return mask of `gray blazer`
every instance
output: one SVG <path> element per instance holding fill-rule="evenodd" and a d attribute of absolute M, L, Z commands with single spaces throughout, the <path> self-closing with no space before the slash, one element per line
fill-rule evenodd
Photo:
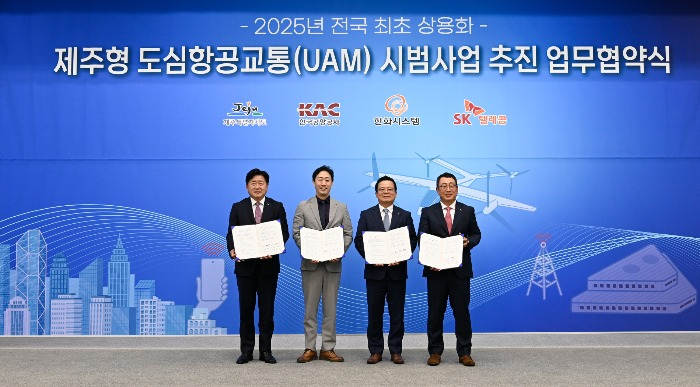
<path fill-rule="evenodd" d="M 323 230 L 321 224 L 316 196 L 314 196 L 307 200 L 300 202 L 296 209 L 293 220 L 293 238 L 298 247 L 301 248 L 300 227 L 307 227 L 316 230 Z M 331 196 L 330 201 L 329 221 L 326 230 L 338 226 L 343 226 L 344 243 L 346 253 L 353 240 L 353 233 L 352 224 L 347 207 L 344 203 L 334 200 Z M 325 262 L 320 264 L 326 264 L 326 269 L 330 272 L 340 272 L 342 268 L 342 260 L 337 262 Z M 307 259 L 301 259 L 301 270 L 312 271 L 316 269 L 319 264 L 315 263 Z"/>

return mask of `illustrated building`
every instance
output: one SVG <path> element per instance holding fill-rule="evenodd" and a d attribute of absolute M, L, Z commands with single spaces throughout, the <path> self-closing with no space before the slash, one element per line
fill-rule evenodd
<path fill-rule="evenodd" d="M 9 305 L 10 297 L 10 271 L 11 245 L 4 244 L 0 244 L 0 333 L 4 333 L 4 312 Z"/>
<path fill-rule="evenodd" d="M 45 304 L 45 280 L 47 272 L 47 248 L 46 243 L 40 230 L 28 230 L 16 243 L 16 296 L 25 300 L 29 311 L 30 318 L 29 327 L 31 335 L 44 335 Z"/>
<path fill-rule="evenodd" d="M 187 320 L 192 315 L 193 307 L 190 305 L 165 305 L 165 335 L 187 335 Z"/>
<path fill-rule="evenodd" d="M 90 327 L 90 305 L 92 297 L 101 296 L 103 291 L 103 262 L 102 258 L 97 258 L 79 273 L 79 295 L 83 303 L 82 335 L 88 335 Z"/>
<path fill-rule="evenodd" d="M 112 323 L 112 299 L 108 296 L 100 296 L 96 297 L 92 297 L 90 305 L 90 318 L 89 335 L 111 335 L 112 331 L 111 327 Z"/>
<path fill-rule="evenodd" d="M 82 335 L 82 299 L 74 294 L 61 294 L 51 300 L 51 335 Z"/>
<path fill-rule="evenodd" d="M 119 308 L 130 306 L 129 298 L 130 276 L 130 263 L 122 242 L 120 234 L 117 241 L 116 246 L 113 250 L 108 267 L 108 292 L 112 300 L 113 306 Z"/>
<path fill-rule="evenodd" d="M 141 299 L 139 311 L 140 335 L 166 335 L 166 306 L 174 305 L 174 302 L 170 301 L 163 301 L 154 296 L 150 299 Z"/>
<path fill-rule="evenodd" d="M 5 320 L 4 335 L 31 335 L 31 313 L 25 300 L 18 296 L 12 299 L 4 313 Z"/>
<path fill-rule="evenodd" d="M 588 279 L 587 290 L 572 299 L 572 312 L 581 313 L 653 313 L 660 314 L 681 313 L 697 303 L 697 293 L 695 289 L 664 253 L 660 251 L 653 245 L 649 245 L 592 275 Z"/>
<path fill-rule="evenodd" d="M 216 326 L 216 320 L 209 319 L 209 312 L 207 308 L 194 308 L 192 316 L 187 323 L 187 335 L 227 335 L 227 330 L 228 329 Z"/>

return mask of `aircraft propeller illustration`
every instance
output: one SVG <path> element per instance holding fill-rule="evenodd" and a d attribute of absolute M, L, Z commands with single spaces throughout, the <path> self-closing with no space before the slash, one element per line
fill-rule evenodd
<path fill-rule="evenodd" d="M 430 173 L 429 175 L 430 169 L 430 163 L 436 159 L 440 157 L 440 155 L 430 158 L 427 158 L 427 159 L 421 155 L 419 153 L 415 152 L 421 159 L 423 159 L 426 165 L 427 171 L 426 177 L 429 178 L 430 178 Z"/>
<path fill-rule="evenodd" d="M 516 176 L 520 176 L 524 174 L 530 170 L 526 170 L 521 172 L 513 172 L 509 171 L 497 163 L 496 165 L 509 176 L 510 180 L 510 191 L 509 195 L 512 195 L 513 184 L 513 180 Z"/>
<path fill-rule="evenodd" d="M 536 211 L 536 207 L 494 194 L 490 192 L 490 179 L 500 177 L 508 177 L 511 182 L 511 193 L 512 191 L 512 181 L 515 177 L 523 174 L 528 171 L 510 171 L 497 164 L 503 172 L 492 173 L 488 171 L 484 174 L 468 172 L 436 156 L 432 158 L 426 158 L 416 152 L 416 153 L 428 167 L 432 163 L 437 164 L 460 176 L 457 180 L 459 188 L 458 197 L 470 199 L 484 203 L 480 213 L 491 216 L 509 230 L 514 231 L 513 227 L 495 210 L 499 207 L 503 207 L 532 212 Z M 419 205 L 417 213 L 420 214 L 422 208 L 432 205 L 440 199 L 435 189 L 435 181 L 431 179 L 388 173 L 379 171 L 375 153 L 372 153 L 372 172 L 363 173 L 372 179 L 369 185 L 357 192 L 362 192 L 369 188 L 374 187 L 378 178 L 384 175 L 390 176 L 399 184 L 426 188 L 427 190 Z M 486 179 L 486 189 L 482 190 L 470 187 L 477 179 Z"/>
<path fill-rule="evenodd" d="M 370 188 L 373 188 L 380 176 L 378 169 L 375 152 L 372 155 L 372 175 L 373 179 L 368 186 L 365 187 L 359 190 L 357 193 L 360 193 Z"/>

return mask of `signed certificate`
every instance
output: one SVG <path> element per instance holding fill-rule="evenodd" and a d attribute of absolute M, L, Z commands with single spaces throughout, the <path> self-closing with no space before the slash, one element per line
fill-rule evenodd
<path fill-rule="evenodd" d="M 462 264 L 463 242 L 463 236 L 459 235 L 445 238 L 441 238 L 424 232 L 420 237 L 419 262 L 424 265 L 438 269 L 448 269 L 458 267 Z"/>
<path fill-rule="evenodd" d="M 300 229 L 301 245 L 301 255 L 303 258 L 317 261 L 326 261 L 343 257 L 345 252 L 343 231 L 343 227 L 336 227 L 321 231 L 303 227 Z"/>
<path fill-rule="evenodd" d="M 232 226 L 232 235 L 237 259 L 243 260 L 253 258 L 258 258 L 270 255 L 275 255 L 284 252 L 285 248 L 281 228 L 281 224 L 279 220 L 276 220 L 253 225 Z"/>
<path fill-rule="evenodd" d="M 388 264 L 407 260 L 411 258 L 412 254 L 408 228 L 406 226 L 385 232 L 367 231 L 362 234 L 364 244 L 365 256 L 365 260 L 370 264 Z"/>

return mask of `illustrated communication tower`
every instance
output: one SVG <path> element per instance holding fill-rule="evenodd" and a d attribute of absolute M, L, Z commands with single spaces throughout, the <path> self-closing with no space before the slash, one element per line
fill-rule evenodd
<path fill-rule="evenodd" d="M 556 284 L 560 296 L 563 295 L 560 287 L 552 259 L 547 248 L 547 240 L 551 238 L 551 234 L 538 234 L 534 237 L 540 241 L 540 249 L 535 261 L 526 296 L 529 296 L 533 285 L 540 287 L 542 291 L 543 300 L 546 300 L 547 288 Z"/>

